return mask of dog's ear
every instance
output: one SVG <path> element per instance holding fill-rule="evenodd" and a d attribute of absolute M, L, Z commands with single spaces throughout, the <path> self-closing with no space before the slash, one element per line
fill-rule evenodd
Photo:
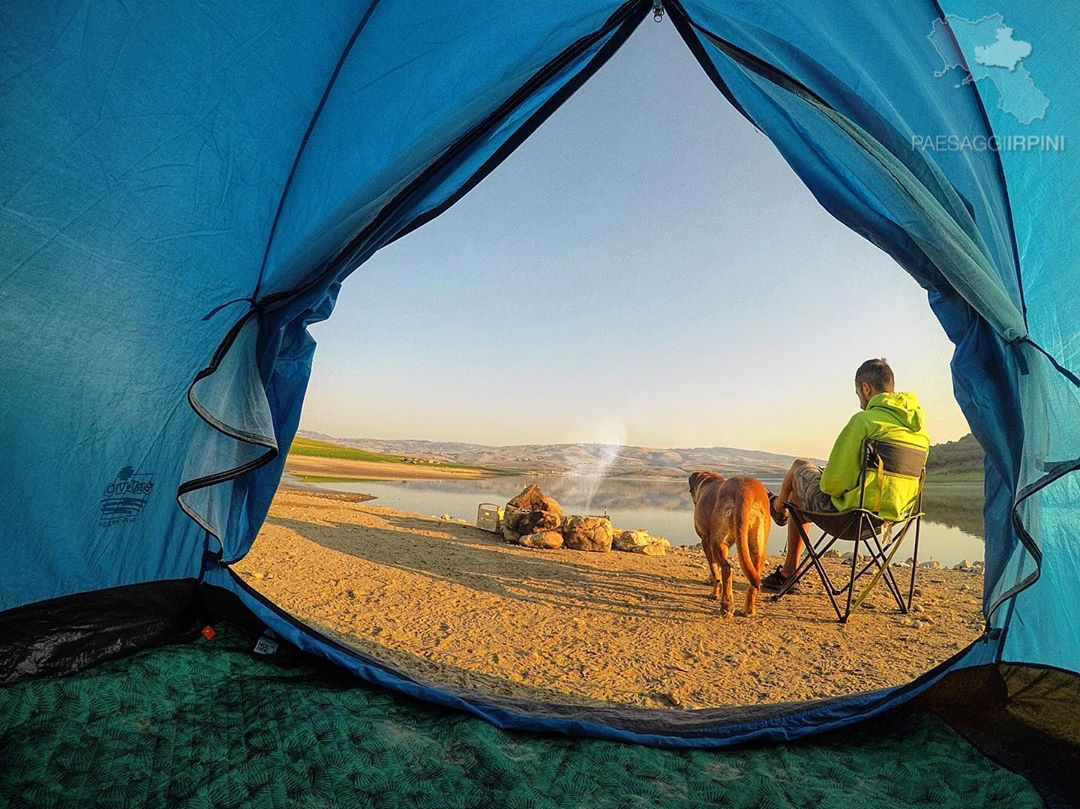
<path fill-rule="evenodd" d="M 689 489 L 692 497 L 696 497 L 697 490 L 701 483 L 705 478 L 704 474 L 700 472 L 695 472 L 690 475 L 689 480 Z"/>

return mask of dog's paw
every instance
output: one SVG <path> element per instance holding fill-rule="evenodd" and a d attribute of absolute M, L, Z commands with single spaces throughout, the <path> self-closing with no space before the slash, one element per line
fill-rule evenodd
<path fill-rule="evenodd" d="M 734 609 L 731 605 L 727 605 L 721 604 L 721 614 L 723 618 L 727 619 L 732 617 L 735 613 Z"/>

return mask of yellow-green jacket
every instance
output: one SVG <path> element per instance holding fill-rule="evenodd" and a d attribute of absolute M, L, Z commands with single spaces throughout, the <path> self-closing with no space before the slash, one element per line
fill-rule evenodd
<path fill-rule="evenodd" d="M 859 506 L 859 480 L 861 469 L 863 443 L 869 439 L 878 439 L 928 449 L 930 444 L 923 411 L 913 393 L 892 392 L 878 394 L 871 398 L 866 408 L 853 416 L 837 438 L 820 481 L 820 490 L 829 495 L 838 511 L 845 511 Z M 885 473 L 880 483 L 876 469 L 868 469 L 865 492 L 864 507 L 875 511 L 885 520 L 895 520 L 904 513 L 917 495 L 920 482 L 918 478 Z M 880 490 L 880 508 L 876 508 Z"/>

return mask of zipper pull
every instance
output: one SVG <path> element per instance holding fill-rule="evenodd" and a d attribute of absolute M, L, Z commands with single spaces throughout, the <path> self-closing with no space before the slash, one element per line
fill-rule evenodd
<path fill-rule="evenodd" d="M 663 0 L 653 0 L 653 16 L 654 22 L 659 23 L 663 21 L 664 15 Z"/>

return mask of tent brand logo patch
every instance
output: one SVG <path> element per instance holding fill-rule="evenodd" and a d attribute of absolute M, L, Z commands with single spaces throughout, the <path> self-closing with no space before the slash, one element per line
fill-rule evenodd
<path fill-rule="evenodd" d="M 100 526 L 105 527 L 126 524 L 134 521 L 142 512 L 154 487 L 154 473 L 138 472 L 130 465 L 120 469 L 113 480 L 105 486 L 101 500 L 101 511 Z"/>

